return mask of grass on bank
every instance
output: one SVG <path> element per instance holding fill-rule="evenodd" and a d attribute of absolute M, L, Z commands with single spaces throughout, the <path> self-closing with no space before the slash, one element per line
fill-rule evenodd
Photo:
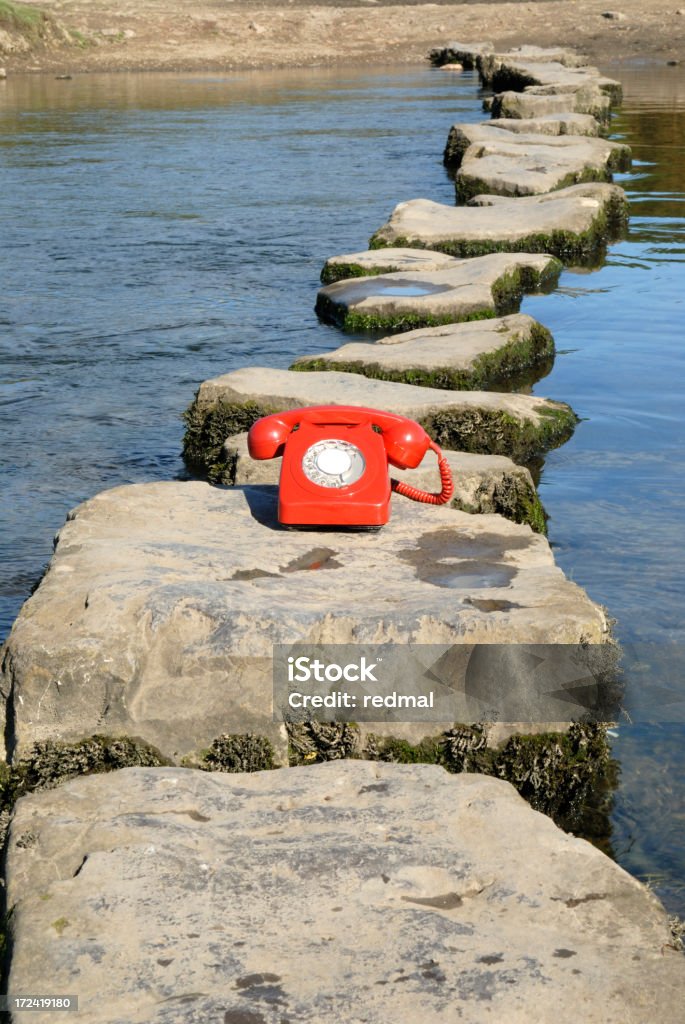
<path fill-rule="evenodd" d="M 42 9 L 22 4 L 13 3 L 8 0 L 0 0 L 0 27 L 21 32 L 25 35 L 35 38 L 40 36 L 42 26 L 47 19 L 47 15 Z"/>

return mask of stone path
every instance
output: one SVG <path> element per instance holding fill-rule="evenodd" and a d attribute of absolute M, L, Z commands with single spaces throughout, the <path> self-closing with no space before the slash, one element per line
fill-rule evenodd
<path fill-rule="evenodd" d="M 21 611 L 8 640 L 1 685 L 9 700 L 13 756 L 27 753 L 34 742 L 55 739 L 72 742 L 96 733 L 133 736 L 152 744 L 174 762 L 198 754 L 220 735 L 253 733 L 271 741 L 279 764 L 288 763 L 284 727 L 273 719 L 273 644 L 298 642 L 435 644 L 468 643 L 577 643 L 583 638 L 600 643 L 607 631 L 604 612 L 557 568 L 545 537 L 498 515 L 471 515 L 449 508 L 428 507 L 394 495 L 391 522 L 379 532 L 285 530 L 276 523 L 276 488 L 260 486 L 219 490 L 201 482 L 171 482 L 120 487 L 100 494 L 76 509 L 62 530 L 46 577 Z M 416 741 L 436 725 L 394 726 L 393 734 Z M 453 675 L 453 688 L 463 691 L 463 680 Z"/>
<path fill-rule="evenodd" d="M 370 379 L 356 374 L 333 371 L 304 373 L 261 367 L 248 367 L 204 382 L 186 416 L 187 428 L 185 453 L 191 462 L 209 472 L 215 460 L 224 458 L 223 447 L 226 438 L 247 429 L 261 416 L 282 410 L 322 404 L 363 406 L 393 412 L 419 422 L 442 447 L 486 454 L 504 454 L 520 462 L 562 443 L 572 434 L 576 421 L 575 415 L 568 405 L 536 396 L 483 391 L 455 391 Z"/>
<path fill-rule="evenodd" d="M 639 1024 L 680 1020 L 685 993 L 682 957 L 671 949 L 667 916 L 655 898 L 600 851 L 564 832 L 528 807 L 505 782 L 476 775 L 450 776 L 438 767 L 342 762 L 238 777 L 172 769 L 129 769 L 117 775 L 85 778 L 21 801 L 12 824 L 8 863 L 13 959 L 9 982 L 11 992 L 42 992 L 49 977 L 51 991 L 79 993 L 79 1013 L 91 1024 L 202 1024 L 282 1024 L 286 1021 L 449 1024 L 535 1021 L 565 1024 Z M 40 1023 L 55 1014 L 32 1014 Z"/>
<path fill-rule="evenodd" d="M 322 319 L 349 331 L 370 330 L 392 330 L 405 331 L 414 328 L 490 317 L 516 309 L 522 294 L 553 286 L 561 269 L 559 262 L 549 255 L 495 253 L 474 259 L 460 261 L 445 269 L 437 271 L 406 271 L 357 279 L 338 281 L 319 290 L 315 310 Z"/>
<path fill-rule="evenodd" d="M 494 116 L 489 124 L 494 127 L 518 133 L 524 133 L 548 135 L 562 135 L 597 136 L 600 132 L 600 126 L 596 118 L 590 114 L 569 112 L 567 106 L 563 111 L 540 113 L 533 116 L 517 117 L 509 110 L 505 116 Z M 512 95 L 520 97 L 521 93 Z"/>
<path fill-rule="evenodd" d="M 480 193 L 489 193 L 509 196 L 542 194 L 587 181 L 611 181 L 612 170 L 626 170 L 630 165 L 630 147 L 603 139 L 571 135 L 551 136 L 510 132 L 490 125 L 455 124 L 450 131 L 444 155 L 446 165 L 459 168 L 455 178 L 457 197 L 463 202 Z"/>
<path fill-rule="evenodd" d="M 434 271 L 455 267 L 455 261 L 445 254 L 434 251 L 419 251 L 415 248 L 389 247 L 381 253 L 368 250 L 329 258 L 322 269 L 321 278 L 322 283 L 327 284 L 350 278 L 408 271 Z"/>
<path fill-rule="evenodd" d="M 327 260 L 316 311 L 345 329 L 414 331 L 299 359 L 290 371 L 251 366 L 204 382 L 186 415 L 185 459 L 225 490 L 195 480 L 125 486 L 99 494 L 70 513 L 43 581 L 22 609 L 7 643 L 0 680 L 11 778 L 41 784 L 89 767 L 82 743 L 135 749 L 176 765 L 81 779 L 17 802 L 7 849 L 12 992 L 78 992 L 81 1012 L 94 1024 L 205 1024 L 284 1024 L 285 1020 L 354 1022 L 492 1020 L 632 1024 L 679 1019 L 685 987 L 665 912 L 656 899 L 599 851 L 531 811 L 506 782 L 471 774 L 450 777 L 441 767 L 378 763 L 417 756 L 449 767 L 507 774 L 550 814 L 581 804 L 609 755 L 603 730 L 569 725 L 567 690 L 546 694 L 555 710 L 541 722 L 500 715 L 493 729 L 453 724 L 488 718 L 466 685 L 472 644 L 516 652 L 525 644 L 608 644 L 606 613 L 558 568 L 543 534 L 545 518 L 529 472 L 503 456 L 525 461 L 568 439 L 577 420 L 568 405 L 527 394 L 481 391 L 551 357 L 551 335 L 530 317 L 510 314 L 522 292 L 552 285 L 564 262 L 588 259 L 626 222 L 625 195 L 612 184 L 568 184 L 628 165 L 628 148 L 599 138 L 621 89 L 573 52 L 529 47 L 498 55 L 490 44 L 453 44 L 434 52 L 433 62 L 462 61 L 495 86 L 494 124 L 453 128 L 447 161 L 459 165 L 458 195 L 478 201 L 456 210 L 422 199 L 399 205 L 367 250 Z M 267 413 L 320 404 L 368 406 L 415 418 L 443 448 L 457 479 L 452 507 L 420 506 L 394 494 L 390 522 L 378 532 L 282 529 L 276 518 L 279 459 L 256 463 L 247 456 L 245 430 Z M 440 684 L 442 698 L 472 698 L 473 715 L 418 720 L 283 724 L 273 689 L 274 644 L 385 644 L 405 659 L 390 683 L 409 672 L 408 644 L 446 645 L 457 652 Z M 424 489 L 438 489 L 434 460 L 398 475 Z M 293 762 L 353 756 L 373 760 L 267 771 Z M 180 766 L 239 772 L 229 778 Z"/>
<path fill-rule="evenodd" d="M 380 339 L 374 344 L 350 343 L 325 354 L 300 357 L 290 369 L 303 371 L 334 370 L 357 373 L 372 378 L 449 389 L 483 389 L 505 381 L 545 360 L 549 361 L 554 353 L 554 344 L 549 331 L 531 317 L 521 314 L 514 314 L 508 317 L 421 329 Z"/>
<path fill-rule="evenodd" d="M 498 251 L 548 252 L 567 262 L 590 259 L 597 255 L 609 239 L 620 234 L 627 222 L 627 204 L 623 190 L 614 184 L 588 183 L 573 186 L 547 194 L 517 198 L 487 195 L 478 195 L 467 206 L 451 207 L 425 199 L 418 199 L 398 204 L 388 221 L 372 236 L 371 244 L 379 249 L 375 256 L 380 264 L 383 260 L 383 245 L 407 245 L 437 249 L 455 256 L 465 257 Z"/>

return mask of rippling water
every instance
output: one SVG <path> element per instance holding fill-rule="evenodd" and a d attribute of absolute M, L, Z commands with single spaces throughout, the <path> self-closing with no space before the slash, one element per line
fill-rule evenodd
<path fill-rule="evenodd" d="M 6 631 L 49 556 L 52 536 L 73 504 L 108 486 L 182 475 L 180 415 L 201 379 L 247 364 L 289 365 L 294 356 L 338 346 L 340 333 L 317 322 L 312 310 L 321 266 L 328 255 L 360 250 L 399 200 L 420 196 L 451 203 L 454 189 L 441 164 L 441 150 L 451 121 L 482 119 L 474 77 L 404 69 L 230 75 L 87 75 L 68 82 L 20 75 L 0 84 L 0 160 L 3 188 L 0 404 L 2 448 L 0 636 Z M 583 419 L 572 441 L 548 458 L 540 483 L 557 559 L 564 569 L 617 617 L 620 638 L 683 643 L 685 457 L 683 453 L 683 262 L 685 251 L 685 75 L 680 68 L 618 70 L 627 94 L 614 126 L 635 148 L 636 167 L 621 178 L 633 201 L 630 236 L 612 248 L 606 267 L 593 274 L 565 272 L 554 294 L 526 299 L 522 307 L 553 329 L 559 351 L 554 369 L 534 390 L 570 402 Z M 650 876 L 669 907 L 685 912 L 685 730 L 675 726 L 620 726 L 614 748 L 623 768 L 613 819 L 613 846 L 620 863 L 642 877 Z"/>

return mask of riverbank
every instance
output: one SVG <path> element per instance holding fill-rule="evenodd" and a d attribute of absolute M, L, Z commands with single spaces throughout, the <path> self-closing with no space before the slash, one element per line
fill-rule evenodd
<path fill-rule="evenodd" d="M 285 5 L 272 0 L 204 0 L 190 4 L 174 0 L 143 0 L 114 5 L 108 0 L 43 0 L 26 4 L 0 3 L 0 61 L 9 73 L 26 71 L 71 74 L 97 71 L 186 70 L 234 70 L 360 64 L 423 62 L 429 49 L 453 39 L 488 39 L 500 50 L 524 43 L 572 46 L 588 54 L 594 62 L 647 60 L 662 64 L 682 60 L 685 49 L 685 8 L 667 0 L 627 0 L 608 12 L 604 0 L 557 0 L 534 3 L 394 3 L 390 0 L 349 0 L 343 5 L 292 0 Z"/>

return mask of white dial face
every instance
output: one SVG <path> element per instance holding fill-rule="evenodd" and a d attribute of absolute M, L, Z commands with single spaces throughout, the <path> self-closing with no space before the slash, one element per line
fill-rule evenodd
<path fill-rule="evenodd" d="M 359 480 L 365 471 L 365 460 L 360 450 L 355 446 L 343 440 L 335 439 L 324 439 L 311 446 L 303 456 L 302 467 L 305 476 L 314 483 L 324 487 L 337 488 L 345 487 Z"/>

